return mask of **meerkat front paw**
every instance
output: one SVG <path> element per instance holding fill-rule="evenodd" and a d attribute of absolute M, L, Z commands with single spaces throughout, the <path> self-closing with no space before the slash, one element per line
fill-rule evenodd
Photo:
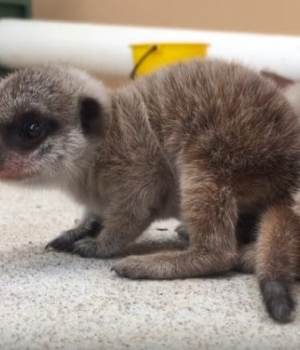
<path fill-rule="evenodd" d="M 57 237 L 48 243 L 45 248 L 46 250 L 53 249 L 59 251 L 71 252 L 73 250 L 73 246 L 76 239 L 75 240 L 76 234 L 76 229 L 72 229 L 72 230 L 65 231 L 63 232 Z"/>
<path fill-rule="evenodd" d="M 88 258 L 99 257 L 98 254 L 97 244 L 95 239 L 91 238 L 84 238 L 74 242 L 72 251 L 73 253 L 81 256 L 82 257 Z"/>
<path fill-rule="evenodd" d="M 74 242 L 73 247 L 72 253 L 73 253 L 85 258 L 110 258 L 114 255 L 112 251 L 106 247 L 101 245 L 101 241 L 95 239 L 90 237 L 87 237 Z"/>
<path fill-rule="evenodd" d="M 46 245 L 45 249 L 53 249 L 59 251 L 72 252 L 74 248 L 74 243 L 77 241 L 82 239 L 86 237 L 94 237 L 98 235 L 103 228 L 101 220 L 97 219 L 93 216 L 89 216 L 86 220 L 77 227 L 69 230 L 65 231 Z"/>

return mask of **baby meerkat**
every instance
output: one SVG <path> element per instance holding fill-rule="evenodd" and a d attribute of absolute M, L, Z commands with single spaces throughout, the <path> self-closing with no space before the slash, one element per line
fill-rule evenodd
<path fill-rule="evenodd" d="M 295 262 L 289 246 L 297 245 L 299 234 L 299 219 L 292 210 L 293 196 L 299 185 L 300 163 L 300 130 L 297 118 L 285 99 L 271 82 L 242 66 L 218 61 L 193 61 L 164 69 L 150 76 L 138 80 L 113 92 L 106 90 L 100 83 L 78 70 L 59 66 L 23 69 L 0 81 L 0 144 L 1 150 L 0 179 L 18 182 L 61 187 L 86 206 L 91 215 L 79 228 L 66 232 L 48 245 L 86 257 L 108 258 L 130 252 L 130 246 L 153 221 L 160 218 L 177 217 L 184 223 L 189 235 L 189 245 L 145 255 L 128 256 L 116 263 L 113 268 L 119 275 L 131 278 L 168 279 L 195 277 L 224 273 L 235 267 L 239 258 L 236 231 L 240 218 L 259 214 L 258 243 L 260 250 L 256 263 L 256 271 L 263 297 L 270 315 L 279 322 L 289 321 L 294 305 L 288 286 L 292 283 Z"/>

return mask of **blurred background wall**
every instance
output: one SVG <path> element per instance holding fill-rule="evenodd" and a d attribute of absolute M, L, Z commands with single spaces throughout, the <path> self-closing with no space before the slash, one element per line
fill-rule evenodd
<path fill-rule="evenodd" d="M 33 18 L 75 21 L 127 24 L 154 26 L 163 26 L 195 28 L 218 30 L 248 31 L 271 33 L 300 34 L 300 0 L 148 0 L 33 0 Z"/>

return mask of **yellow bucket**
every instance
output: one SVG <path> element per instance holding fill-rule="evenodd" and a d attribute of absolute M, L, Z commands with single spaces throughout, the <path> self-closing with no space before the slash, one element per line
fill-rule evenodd
<path fill-rule="evenodd" d="M 209 45 L 205 43 L 161 43 L 157 44 L 151 43 L 145 44 L 139 44 L 131 45 L 134 65 L 134 68 L 131 74 L 132 78 L 143 75 L 148 74 L 164 66 L 188 60 L 195 58 L 202 58 L 206 57 Z"/>

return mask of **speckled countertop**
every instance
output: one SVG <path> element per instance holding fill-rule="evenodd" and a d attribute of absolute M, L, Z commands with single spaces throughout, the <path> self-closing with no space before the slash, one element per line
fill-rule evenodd
<path fill-rule="evenodd" d="M 1 185 L 0 190 L 1 233 L 0 250 L 0 349 L 91 349 L 109 350 L 118 349 L 160 350 L 186 349 L 300 349 L 300 304 L 293 324 L 281 326 L 273 323 L 264 311 L 254 276 L 238 275 L 212 279 L 197 279 L 170 281 L 132 281 L 118 278 L 110 269 L 111 261 L 81 259 L 75 256 L 43 251 L 44 244 L 61 231 L 74 225 L 74 220 L 80 218 L 81 210 L 67 198 L 56 192 L 31 191 Z M 153 236 L 172 233 L 176 222 L 156 223 L 147 233 Z M 168 227 L 170 232 L 158 232 L 156 227 Z M 296 286 L 299 304 L 300 299 L 300 286 Z"/>

